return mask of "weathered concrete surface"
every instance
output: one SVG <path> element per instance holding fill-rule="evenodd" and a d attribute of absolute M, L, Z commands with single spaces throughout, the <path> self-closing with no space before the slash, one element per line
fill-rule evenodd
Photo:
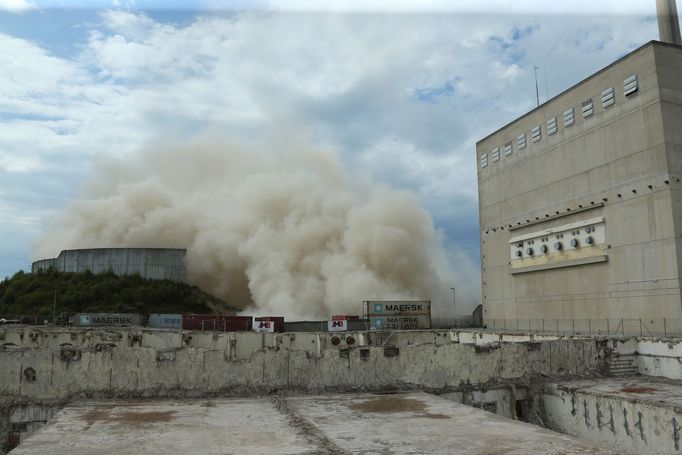
<path fill-rule="evenodd" d="M 553 430 L 572 435 L 580 439 L 594 442 L 601 446 L 614 447 L 619 453 L 640 454 L 667 454 L 678 453 L 682 448 L 680 437 L 682 422 L 682 382 L 633 377 L 617 379 L 598 379 L 564 382 L 556 384 L 546 384 L 542 393 L 543 423 Z"/>
<path fill-rule="evenodd" d="M 350 390 L 419 389 L 446 391 L 463 386 L 508 383 L 540 376 L 583 375 L 593 373 L 602 363 L 600 347 L 605 342 L 589 338 L 567 337 L 534 338 L 441 330 L 345 333 L 337 346 L 331 343 L 331 333 L 290 333 L 280 334 L 188 332 L 147 329 L 76 329 L 8 328 L 0 332 L 0 394 L 29 399 L 56 399 L 74 396 L 198 396 L 211 394 L 250 393 L 282 389 L 346 391 Z"/>
<path fill-rule="evenodd" d="M 614 453 L 538 427 L 501 417 L 424 393 L 409 393 L 392 395 L 335 395 L 206 400 L 194 401 L 147 400 L 130 402 L 82 403 L 69 405 L 57 415 L 53 421 L 29 438 L 12 453 L 18 455 L 58 454 L 78 455 L 107 453 L 128 454 L 189 453 L 214 454 L 237 453 L 241 454 L 258 453 L 296 454 L 308 453 L 433 453 L 531 455 L 607 454 Z"/>

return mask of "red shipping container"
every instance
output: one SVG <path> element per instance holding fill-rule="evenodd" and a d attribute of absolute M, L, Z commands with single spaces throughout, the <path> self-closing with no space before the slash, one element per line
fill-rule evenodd
<path fill-rule="evenodd" d="M 182 314 L 182 328 L 186 330 L 197 330 L 220 331 L 230 332 L 237 331 L 252 331 L 252 316 L 236 316 L 214 315 L 188 314 Z"/>
<path fill-rule="evenodd" d="M 333 315 L 331 320 L 333 321 L 340 320 L 359 320 L 359 316 L 357 315 Z"/>
<path fill-rule="evenodd" d="M 274 332 L 278 332 L 279 333 L 283 332 L 284 326 L 284 317 L 274 317 L 271 316 L 267 317 L 257 317 L 255 318 L 256 324 L 261 321 L 266 322 L 274 322 Z"/>

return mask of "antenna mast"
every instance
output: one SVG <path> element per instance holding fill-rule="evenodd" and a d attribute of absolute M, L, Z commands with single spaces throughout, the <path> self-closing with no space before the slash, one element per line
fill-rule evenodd
<path fill-rule="evenodd" d="M 536 92 L 536 96 L 537 106 L 539 106 L 539 91 L 537 75 L 537 71 L 539 68 L 538 66 L 534 66 L 535 84 Z"/>

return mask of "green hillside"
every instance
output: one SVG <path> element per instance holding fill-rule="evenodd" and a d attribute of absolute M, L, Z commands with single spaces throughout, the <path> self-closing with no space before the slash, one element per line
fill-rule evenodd
<path fill-rule="evenodd" d="M 224 303 L 192 286 L 167 280 L 154 280 L 143 278 L 137 275 L 127 276 L 118 276 L 111 273 L 97 274 L 89 273 L 68 273 L 49 270 L 33 274 L 20 271 L 10 278 L 0 282 L 0 317 L 10 318 L 16 315 L 39 315 L 39 320 L 52 319 L 54 301 L 56 292 L 56 314 L 88 312 L 137 313 L 145 314 L 158 313 L 212 313 L 218 310 L 223 313 L 227 307 Z"/>

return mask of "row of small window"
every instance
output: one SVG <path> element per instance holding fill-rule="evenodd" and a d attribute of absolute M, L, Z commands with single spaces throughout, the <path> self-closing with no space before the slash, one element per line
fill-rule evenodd
<path fill-rule="evenodd" d="M 638 82 L 637 75 L 633 75 L 624 80 L 624 95 L 628 96 L 634 93 L 638 90 Z M 615 103 L 615 97 L 614 88 L 610 87 L 601 93 L 602 106 L 604 110 Z M 594 114 L 593 98 L 582 103 L 582 114 L 583 118 L 588 118 Z M 571 108 L 563 113 L 563 117 L 564 127 L 569 127 L 575 123 L 575 119 L 574 108 Z M 558 132 L 557 118 L 553 117 L 546 122 L 547 135 L 552 135 Z M 542 136 L 540 124 L 530 131 L 532 143 L 539 142 Z M 518 151 L 527 148 L 527 141 L 526 132 L 517 137 L 517 143 Z M 501 155 L 500 147 L 496 147 L 491 152 L 491 158 L 494 163 L 500 161 Z M 511 141 L 504 145 L 503 150 L 504 156 L 510 156 L 513 152 L 513 146 Z M 480 167 L 484 168 L 488 166 L 488 154 L 482 154 L 480 157 Z"/>

